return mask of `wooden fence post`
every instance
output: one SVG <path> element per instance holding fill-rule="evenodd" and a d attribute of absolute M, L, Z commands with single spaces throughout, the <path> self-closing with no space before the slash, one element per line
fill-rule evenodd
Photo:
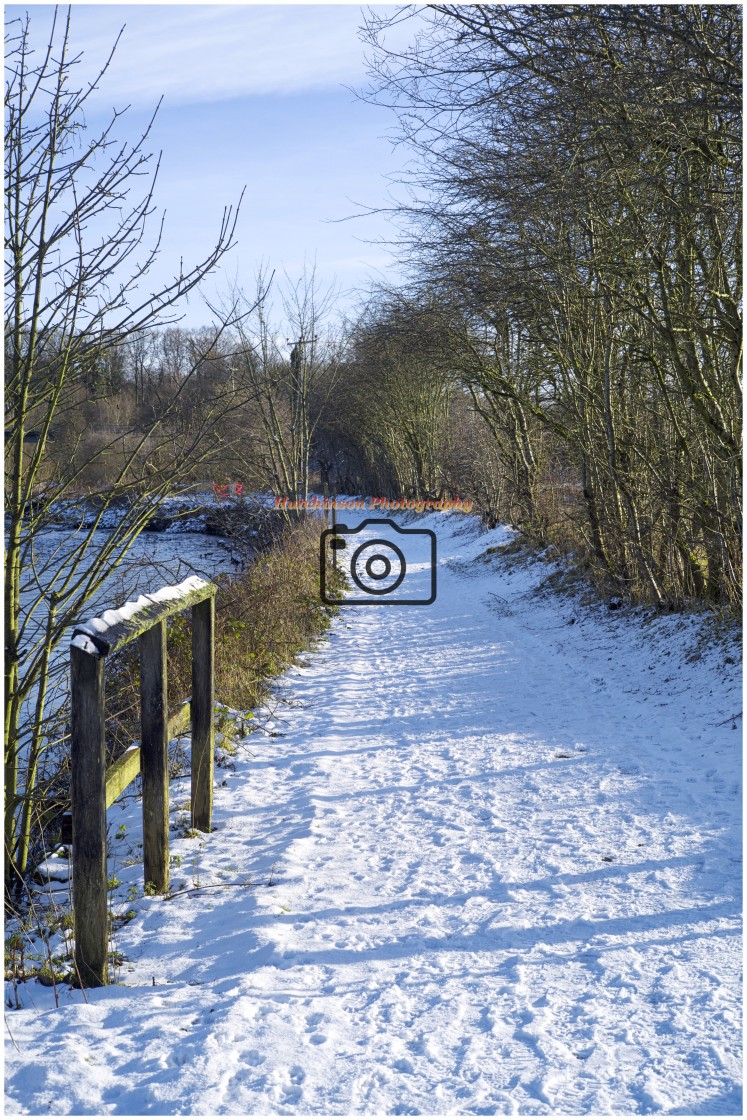
<path fill-rule="evenodd" d="M 106 851 L 104 674 L 104 658 L 72 645 L 71 652 L 71 783 L 73 858 L 73 888 L 75 935 L 75 963 L 82 985 L 93 987 L 107 984 L 107 874 Z"/>
<path fill-rule="evenodd" d="M 143 778 L 144 876 L 160 893 L 169 890 L 168 740 L 183 727 L 191 712 L 188 703 L 169 722 L 167 712 L 166 618 L 192 606 L 193 628 L 192 671 L 193 676 L 192 723 L 192 826 L 208 832 L 211 828 L 213 781 L 214 666 L 214 586 L 192 576 L 165 596 L 151 597 L 150 602 L 126 604 L 135 610 L 115 613 L 115 620 L 109 623 L 107 614 L 75 629 L 71 646 L 71 792 L 73 860 L 73 903 L 75 926 L 75 963 L 81 984 L 92 987 L 108 983 L 108 911 L 106 833 L 106 808 L 141 771 Z M 107 657 L 135 638 L 139 638 L 142 743 L 130 749 L 110 768 L 107 782 L 106 757 L 104 664 Z"/>
<path fill-rule="evenodd" d="M 144 880 L 147 886 L 150 882 L 158 893 L 165 893 L 169 886 L 169 777 L 168 773 L 166 623 L 161 620 L 139 636 L 141 711 L 141 742 L 140 763 L 142 774 Z"/>
<path fill-rule="evenodd" d="M 215 601 L 212 595 L 192 607 L 192 689 L 191 708 L 192 730 L 191 765 L 191 822 L 193 828 L 203 831 L 210 831 L 212 814 L 214 761 L 214 615 Z"/>

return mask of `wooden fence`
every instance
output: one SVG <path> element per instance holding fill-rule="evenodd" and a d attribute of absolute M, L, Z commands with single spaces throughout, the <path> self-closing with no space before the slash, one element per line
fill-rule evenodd
<path fill-rule="evenodd" d="M 71 645 L 71 787 L 75 961 L 81 983 L 91 987 L 108 983 L 106 808 L 142 772 L 144 882 L 159 894 L 169 890 L 169 808 L 168 741 L 191 723 L 191 822 L 195 830 L 211 830 L 213 787 L 214 661 L 214 621 L 215 585 L 193 576 L 176 587 L 164 589 L 76 628 Z M 105 758 L 105 658 L 136 638 L 140 645 L 141 743 L 128 751 L 107 770 Z M 167 708 L 166 618 L 190 607 L 192 614 L 192 699 L 169 721 Z"/>

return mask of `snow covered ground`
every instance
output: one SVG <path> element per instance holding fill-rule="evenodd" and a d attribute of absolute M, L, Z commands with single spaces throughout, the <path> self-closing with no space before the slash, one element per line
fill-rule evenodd
<path fill-rule="evenodd" d="M 721 640 L 704 645 L 701 621 L 585 605 L 541 586 L 554 567 L 516 562 L 485 550 L 509 539 L 505 530 L 479 534 L 473 519 L 436 514 L 407 524 L 433 529 L 438 537 L 438 595 L 432 606 L 346 607 L 324 643 L 280 682 L 283 698 L 270 721 L 217 770 L 214 834 L 185 836 L 187 784 L 172 786 L 172 898 L 142 897 L 142 866 L 126 859 L 136 847 L 139 809 L 132 794 L 110 810 L 116 912 L 137 912 L 116 934 L 119 985 L 85 993 L 64 989 L 56 1009 L 52 990 L 31 982 L 18 990 L 24 1009 L 6 1012 L 6 1111 L 39 1114 L 487 1114 L 740 1114 L 741 700 L 736 650 Z M 417 567 L 406 577 L 422 584 L 428 574 Z"/>

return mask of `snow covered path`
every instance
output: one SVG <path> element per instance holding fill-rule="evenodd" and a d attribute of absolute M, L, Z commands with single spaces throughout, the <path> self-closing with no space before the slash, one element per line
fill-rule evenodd
<path fill-rule="evenodd" d="M 722 649 L 687 662 L 696 624 L 675 616 L 648 623 L 535 591 L 548 567 L 512 565 L 495 555 L 462 566 L 506 534 L 456 534 L 457 520 L 434 516 L 423 523 L 439 532 L 439 598 L 431 607 L 347 608 L 337 617 L 329 640 L 283 680 L 289 698 L 274 738 L 254 735 L 216 795 L 216 832 L 205 840 L 174 839 L 175 881 L 225 887 L 137 901 L 138 916 L 117 934 L 124 986 L 64 995 L 55 1010 L 49 989 L 27 985 L 33 1004 L 6 1017 L 15 1045 L 6 1042 L 6 1110 L 39 1114 L 496 1114 L 653 1113 L 740 1114 L 740 735 L 729 718 L 741 708 L 738 673 Z M 137 816 L 133 805 L 110 811 L 111 831 Z M 126 885 L 140 881 L 141 866 L 117 870 Z"/>

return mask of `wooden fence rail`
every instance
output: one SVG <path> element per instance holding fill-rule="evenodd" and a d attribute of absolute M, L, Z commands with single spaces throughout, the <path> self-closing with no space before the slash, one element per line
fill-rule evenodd
<path fill-rule="evenodd" d="M 89 987 L 108 983 L 106 809 L 137 775 L 142 772 L 144 881 L 161 894 L 169 888 L 168 741 L 191 723 L 191 827 L 205 832 L 211 829 L 213 788 L 214 626 L 215 585 L 193 576 L 176 587 L 166 588 L 76 628 L 71 644 L 71 787 L 75 961 L 81 982 Z M 136 638 L 139 643 L 141 690 L 141 743 L 129 750 L 107 770 L 105 763 L 105 691 L 104 668 L 106 657 Z M 192 700 L 169 721 L 167 707 L 166 618 L 190 607 L 192 614 Z"/>

